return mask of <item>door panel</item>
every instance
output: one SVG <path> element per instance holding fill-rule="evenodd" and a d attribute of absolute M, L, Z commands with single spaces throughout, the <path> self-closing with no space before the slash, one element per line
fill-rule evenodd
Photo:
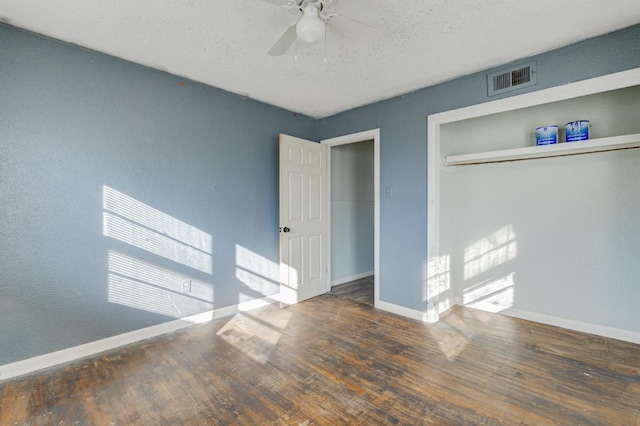
<path fill-rule="evenodd" d="M 322 246 L 323 239 L 321 235 L 309 235 L 309 272 L 308 276 L 309 280 L 314 280 L 322 278 L 322 267 L 323 263 Z"/>
<path fill-rule="evenodd" d="M 308 179 L 309 179 L 309 210 L 308 219 L 311 221 L 321 221 L 323 218 L 322 213 L 323 213 L 322 209 L 324 203 L 322 198 L 324 193 L 325 197 L 327 192 L 323 190 L 322 180 L 322 176 L 316 175 L 310 175 Z"/>
<path fill-rule="evenodd" d="M 289 266 L 286 269 L 288 276 L 286 281 L 291 288 L 298 289 L 299 287 L 299 277 L 303 276 L 303 241 L 302 237 L 294 237 L 288 239 L 288 256 L 285 263 Z"/>
<path fill-rule="evenodd" d="M 317 143 L 285 135 L 280 135 L 280 222 L 281 302 L 286 305 L 295 303 L 328 292 L 327 251 L 328 216 L 326 199 L 327 195 L 327 147 Z"/>
<path fill-rule="evenodd" d="M 303 179 L 304 177 L 302 173 L 296 173 L 290 172 L 288 175 L 289 188 L 288 193 L 289 198 L 288 209 L 288 222 L 301 222 L 303 218 L 302 216 L 303 206 Z"/>

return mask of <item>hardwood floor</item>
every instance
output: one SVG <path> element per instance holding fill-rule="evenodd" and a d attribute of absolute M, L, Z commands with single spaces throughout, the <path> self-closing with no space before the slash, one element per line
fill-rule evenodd
<path fill-rule="evenodd" d="M 374 304 L 374 276 L 370 276 L 361 279 L 338 285 L 332 287 L 331 294 L 337 295 L 337 297 L 350 299 L 362 303 L 373 306 Z"/>
<path fill-rule="evenodd" d="M 85 425 L 219 425 L 415 424 L 640 425 L 640 346 L 455 306 L 438 324 L 430 325 L 384 313 L 366 305 L 328 294 L 282 310 L 275 306 L 236 315 L 107 353 L 89 360 L 49 370 L 0 384 L 0 425 L 80 424 Z"/>

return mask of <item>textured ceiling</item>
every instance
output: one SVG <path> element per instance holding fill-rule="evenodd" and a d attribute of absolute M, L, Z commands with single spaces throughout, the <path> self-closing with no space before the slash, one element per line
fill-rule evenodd
<path fill-rule="evenodd" d="M 266 53 L 289 25 L 296 23 L 297 13 L 262 0 L 0 0 L 0 20 L 19 27 L 198 81 L 274 105 L 315 117 L 323 117 L 514 60 L 547 51 L 640 22 L 640 0 L 349 0 L 336 0 L 324 11 L 350 17 L 379 29 L 383 36 L 379 41 L 352 40 L 329 29 L 327 36 L 327 61 L 324 63 L 324 45 L 298 45 L 294 60 L 295 45 L 282 57 L 271 57 Z"/>

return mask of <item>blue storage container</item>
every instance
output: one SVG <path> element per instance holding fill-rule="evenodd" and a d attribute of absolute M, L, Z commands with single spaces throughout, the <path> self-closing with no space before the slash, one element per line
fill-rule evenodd
<path fill-rule="evenodd" d="M 536 132 L 536 145 L 545 145 L 556 144 L 558 141 L 558 125 L 552 125 L 550 126 L 537 127 Z"/>
<path fill-rule="evenodd" d="M 588 120 L 580 120 L 566 123 L 566 142 L 580 141 L 589 139 L 589 132 L 590 124 Z"/>

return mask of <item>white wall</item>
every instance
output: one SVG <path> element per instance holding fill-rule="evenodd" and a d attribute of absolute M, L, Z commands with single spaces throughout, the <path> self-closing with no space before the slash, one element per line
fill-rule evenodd
<path fill-rule="evenodd" d="M 640 332 L 640 312 L 637 308 L 640 270 L 637 254 L 640 247 L 640 228 L 637 223 L 640 206 L 640 149 L 559 158 L 457 167 L 443 176 L 442 235 L 441 254 L 450 261 L 450 294 L 466 305 L 497 311 L 510 308 L 633 332 Z M 613 136 L 626 133 L 640 133 L 640 86 L 630 89 L 582 98 L 577 102 L 563 102 L 487 118 L 483 122 L 479 119 L 443 126 L 443 149 L 445 155 L 507 148 L 510 140 L 517 147 L 533 144 L 533 132 L 537 126 L 581 119 L 591 119 L 593 137 Z"/>
<path fill-rule="evenodd" d="M 331 147 L 331 280 L 334 285 L 364 274 L 372 273 L 374 266 L 374 163 L 373 140 Z"/>

